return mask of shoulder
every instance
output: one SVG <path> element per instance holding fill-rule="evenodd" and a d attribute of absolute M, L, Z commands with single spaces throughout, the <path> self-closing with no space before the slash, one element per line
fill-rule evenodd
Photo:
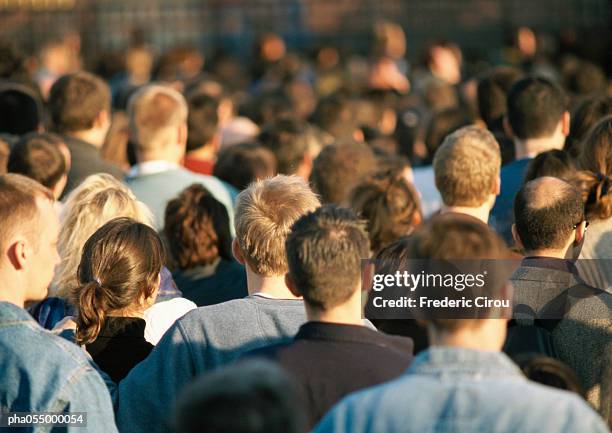
<path fill-rule="evenodd" d="M 229 301 L 214 305 L 199 307 L 190 311 L 176 322 L 184 327 L 189 327 L 198 325 L 213 326 L 220 326 L 227 321 L 235 321 L 245 314 L 257 312 L 257 306 L 253 299 L 249 298 L 242 298 Z"/>

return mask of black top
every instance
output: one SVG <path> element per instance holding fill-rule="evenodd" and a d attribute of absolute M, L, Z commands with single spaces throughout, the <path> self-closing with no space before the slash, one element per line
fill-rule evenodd
<path fill-rule="evenodd" d="M 96 364 L 116 382 L 124 378 L 134 366 L 146 358 L 155 346 L 145 340 L 144 335 L 146 323 L 144 319 L 127 317 L 107 317 L 96 340 L 86 345 L 86 349 L 91 355 Z"/>
<path fill-rule="evenodd" d="M 403 373 L 408 367 L 413 357 L 413 343 L 411 338 L 387 335 L 363 326 L 315 322 L 309 322 L 301 326 L 292 343 L 270 346 L 250 352 L 246 356 L 264 357 L 276 362 L 287 371 L 297 382 L 308 418 L 308 429 L 312 428 L 332 406 L 349 393 L 393 379 Z"/>
<path fill-rule="evenodd" d="M 70 136 L 64 135 L 63 138 L 71 154 L 71 165 L 66 186 L 63 194 L 63 198 L 84 181 L 89 175 L 100 173 L 107 173 L 112 175 L 119 180 L 123 180 L 124 174 L 120 168 L 110 162 L 103 160 L 100 154 L 100 150 L 93 145 L 85 141 Z"/>
<path fill-rule="evenodd" d="M 216 267 L 210 266 L 204 266 L 191 269 L 178 271 L 173 274 L 174 281 L 179 289 L 182 293 L 184 298 L 191 300 L 199 307 L 213 305 L 248 296 L 246 274 L 244 267 L 234 260 L 230 261 L 221 259 Z"/>

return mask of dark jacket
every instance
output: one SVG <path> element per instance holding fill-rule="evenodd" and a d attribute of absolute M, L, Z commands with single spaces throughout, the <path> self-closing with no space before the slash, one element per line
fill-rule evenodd
<path fill-rule="evenodd" d="M 146 358 L 155 346 L 145 340 L 144 335 L 146 323 L 144 319 L 127 317 L 107 317 L 96 340 L 86 345 L 86 349 L 91 355 L 96 364 L 116 382 L 124 378 L 134 366 Z"/>
<path fill-rule="evenodd" d="M 100 173 L 107 173 L 112 175 L 119 180 L 123 180 L 124 174 L 120 168 L 110 162 L 103 160 L 100 155 L 100 150 L 93 145 L 84 141 L 64 134 L 63 138 L 71 154 L 71 165 L 66 186 L 63 195 L 64 198 L 74 189 L 78 186 L 90 175 Z"/>
<path fill-rule="evenodd" d="M 192 301 L 199 307 L 213 305 L 248 296 L 246 274 L 244 267 L 237 262 L 221 259 L 216 267 L 208 266 L 202 266 L 190 269 L 176 271 L 173 275 L 174 282 L 182 293 L 184 298 Z"/>
<path fill-rule="evenodd" d="M 245 356 L 252 357 L 264 357 L 278 363 L 296 380 L 308 418 L 308 429 L 312 428 L 332 406 L 349 393 L 388 381 L 402 374 L 409 366 L 413 357 L 413 343 L 410 338 L 383 334 L 363 326 L 316 322 L 308 322 L 302 326 L 292 342 L 287 344 L 278 344 L 253 351 Z"/>

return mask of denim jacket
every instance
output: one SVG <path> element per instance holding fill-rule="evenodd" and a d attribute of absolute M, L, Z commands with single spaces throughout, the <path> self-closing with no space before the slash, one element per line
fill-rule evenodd
<path fill-rule="evenodd" d="M 535 433 L 605 433 L 609 431 L 595 411 L 576 395 L 528 381 L 507 356 L 501 353 L 446 347 L 433 347 L 418 355 L 404 375 L 390 382 L 348 396 L 332 409 L 315 429 L 315 433 Z"/>
<path fill-rule="evenodd" d="M 110 394 L 100 376 L 92 367 L 85 353 L 77 346 L 41 328 L 24 309 L 6 302 L 0 302 L 0 412 L 55 412 L 64 413 L 87 412 L 87 427 L 55 427 L 52 432 L 93 433 L 117 433 Z M 32 427 L 18 431 L 30 432 L 51 431 L 51 428 Z"/>

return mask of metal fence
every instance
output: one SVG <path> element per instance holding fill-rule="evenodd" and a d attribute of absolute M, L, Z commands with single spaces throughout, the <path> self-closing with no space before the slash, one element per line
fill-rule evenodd
<path fill-rule="evenodd" d="M 608 0 L 146 0 L 0 0 L 0 36 L 15 40 L 26 50 L 33 52 L 45 41 L 68 30 L 75 30 L 81 33 L 86 54 L 94 56 L 101 51 L 117 49 L 127 44 L 131 30 L 137 27 L 143 29 L 149 41 L 161 50 L 179 44 L 189 43 L 208 51 L 213 47 L 222 47 L 238 54 L 248 54 L 252 43 L 260 32 L 273 31 L 280 33 L 292 48 L 307 49 L 323 41 L 335 43 L 344 50 L 367 51 L 371 25 L 377 19 L 391 19 L 401 24 L 406 31 L 409 43 L 409 56 L 414 58 L 423 44 L 433 38 L 448 38 L 459 42 L 465 50 L 483 53 L 501 45 L 508 30 L 518 25 L 529 25 L 541 30 L 556 32 L 570 28 L 604 32 L 609 37 L 612 3 Z"/>

